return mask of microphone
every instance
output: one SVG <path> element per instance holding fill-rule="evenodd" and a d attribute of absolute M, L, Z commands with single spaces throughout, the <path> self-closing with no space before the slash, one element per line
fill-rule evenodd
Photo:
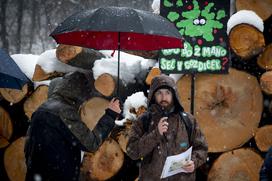
<path fill-rule="evenodd" d="M 163 111 L 162 117 L 167 117 L 167 118 L 165 121 L 168 123 L 167 119 L 168 119 L 169 115 L 169 112 L 165 111 Z M 167 137 L 165 133 L 163 133 L 163 135 L 166 141 L 168 141 Z"/>

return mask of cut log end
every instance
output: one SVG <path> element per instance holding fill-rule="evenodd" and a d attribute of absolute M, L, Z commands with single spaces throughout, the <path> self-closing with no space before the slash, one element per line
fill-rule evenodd
<path fill-rule="evenodd" d="M 25 180 L 26 172 L 26 168 L 24 152 L 25 139 L 26 138 L 22 137 L 13 142 L 5 151 L 4 156 L 4 163 L 5 169 L 10 180 L 13 181 L 20 181 Z"/>
<path fill-rule="evenodd" d="M 231 31 L 229 36 L 230 46 L 234 52 L 236 54 L 242 58 L 244 59 L 248 59 L 260 53 L 263 49 L 265 45 L 265 42 L 263 34 L 259 30 L 252 26 L 247 24 L 242 24 L 235 26 Z"/>
<path fill-rule="evenodd" d="M 261 90 L 257 79 L 253 76 L 244 72 L 233 69 L 229 69 L 229 74 L 224 75 L 202 74 L 197 74 L 195 81 L 195 90 L 196 88 L 194 106 L 195 104 L 195 116 L 207 140 L 209 147 L 209 152 L 222 152 L 232 150 L 239 147 L 245 143 L 251 138 L 252 138 L 255 130 L 257 130 L 261 118 L 263 107 L 263 99 Z M 180 98 L 184 108 L 188 113 L 190 111 L 191 99 L 191 76 L 183 76 L 177 83 L 177 87 Z"/>
<path fill-rule="evenodd" d="M 259 66 L 260 67 L 263 69 L 268 70 L 272 70 L 272 44 L 271 44 L 267 46 L 264 51 L 260 54 L 258 58 L 257 63 Z"/>
<path fill-rule="evenodd" d="M 82 166 L 81 171 L 85 177 L 85 180 L 106 180 L 110 178 L 116 174 L 122 166 L 124 161 L 124 154 L 120 148 L 119 144 L 115 141 L 112 139 L 108 139 L 103 143 L 95 153 L 85 153 Z"/>
<path fill-rule="evenodd" d="M 19 102 L 27 95 L 28 91 L 28 86 L 26 83 L 22 88 L 21 90 L 5 88 L 0 88 L 0 92 L 3 98 L 9 102 L 13 104 L 13 103 L 17 103 Z"/>
<path fill-rule="evenodd" d="M 13 133 L 13 125 L 9 114 L 5 109 L 0 106 L 0 137 L 3 137 L 8 140 L 10 139 Z M 4 141 L 3 139 L 2 141 Z"/>
<path fill-rule="evenodd" d="M 258 131 L 256 133 L 255 137 L 254 137 L 258 148 L 263 152 L 267 152 L 269 148 L 272 144 L 272 125 L 266 125 L 268 126 L 264 126 L 258 129 Z"/>
<path fill-rule="evenodd" d="M 147 85 L 150 85 L 152 80 L 155 76 L 157 76 L 161 74 L 161 69 L 160 71 L 159 67 L 153 67 L 148 74 L 145 81 Z"/>
<path fill-rule="evenodd" d="M 113 76 L 109 75 L 111 74 L 103 73 L 105 74 L 102 74 L 95 80 L 94 85 L 97 91 L 101 93 L 101 94 L 105 96 L 109 96 L 113 95 L 116 87 L 116 84 Z"/>
<path fill-rule="evenodd" d="M 103 115 L 105 113 L 105 109 L 106 109 L 109 103 L 109 101 L 103 98 L 97 97 L 93 97 L 84 103 L 81 107 L 81 108 L 80 112 L 82 121 L 88 126 L 88 128 L 92 130 L 96 125 L 99 120 Z"/>
<path fill-rule="evenodd" d="M 50 72 L 48 73 L 44 71 L 42 67 L 38 64 L 36 64 L 34 72 L 32 79 L 34 81 L 40 81 L 52 79 L 57 77 L 61 77 L 66 73 L 58 72 Z"/>
<path fill-rule="evenodd" d="M 209 171 L 208 178 L 209 181 L 218 181 L 216 180 L 224 181 L 228 181 L 239 180 L 248 181 L 259 180 L 259 171 L 261 167 L 263 161 L 260 155 L 259 155 L 255 152 L 253 150 L 249 149 L 241 148 L 243 149 L 240 149 L 224 153 L 216 160 L 212 166 L 211 170 Z"/>
<path fill-rule="evenodd" d="M 83 48 L 81 47 L 69 45 L 65 45 L 61 44 L 57 47 L 56 52 L 56 57 L 62 62 L 67 64 L 67 63 L 75 57 L 81 52 Z"/>
<path fill-rule="evenodd" d="M 264 91 L 266 94 L 271 95 L 272 95 L 272 71 L 267 71 L 269 72 L 265 72 L 264 75 L 263 73 L 260 79 L 260 84 L 262 91 Z"/>
<path fill-rule="evenodd" d="M 35 89 L 35 90 L 31 95 L 31 96 L 27 98 L 27 99 L 24 103 L 24 111 L 28 118 L 30 119 L 34 111 L 43 103 L 47 100 L 48 94 L 48 86 L 44 85 L 42 85 Z"/>
<path fill-rule="evenodd" d="M 264 20 L 268 19 L 271 16 L 272 12 L 272 1 L 270 0 L 264 0 L 260 1 L 252 0 L 236 0 L 236 9 L 237 11 L 244 10 L 251 10 L 253 11 Z"/>

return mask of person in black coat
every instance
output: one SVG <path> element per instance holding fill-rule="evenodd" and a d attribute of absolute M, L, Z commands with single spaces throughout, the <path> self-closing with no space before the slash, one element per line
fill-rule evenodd
<path fill-rule="evenodd" d="M 114 121 L 119 115 L 121 111 L 119 101 L 118 99 L 111 100 L 104 114 L 97 124 L 95 128 L 91 131 L 81 119 L 80 114 L 80 108 L 83 102 L 87 101 L 89 98 L 100 95 L 93 87 L 94 80 L 91 74 L 87 74 L 78 72 L 74 72 L 57 79 L 57 81 L 52 81 L 49 87 L 49 95 L 48 100 L 35 111 L 32 116 L 30 126 L 27 133 L 25 148 L 25 154 L 27 169 L 26 180 L 29 181 L 33 180 L 52 181 L 75 181 L 79 179 L 81 159 L 81 151 L 95 152 L 108 136 L 114 126 Z"/>
<path fill-rule="evenodd" d="M 265 157 L 264 162 L 261 168 L 260 173 L 260 181 L 272 181 L 272 146 L 271 146 L 268 151 Z"/>

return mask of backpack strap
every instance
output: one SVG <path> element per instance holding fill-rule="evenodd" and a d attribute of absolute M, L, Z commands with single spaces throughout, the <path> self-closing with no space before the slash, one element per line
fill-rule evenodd
<path fill-rule="evenodd" d="M 151 118 L 151 113 L 148 111 L 144 113 L 142 118 L 143 124 L 143 128 L 145 132 L 147 132 L 149 127 L 149 123 Z"/>
<path fill-rule="evenodd" d="M 180 110 L 179 114 L 182 119 L 183 123 L 184 122 L 188 136 L 189 140 L 189 143 L 191 146 L 192 142 L 192 136 L 193 128 L 193 124 L 188 115 L 186 112 L 181 112 Z"/>

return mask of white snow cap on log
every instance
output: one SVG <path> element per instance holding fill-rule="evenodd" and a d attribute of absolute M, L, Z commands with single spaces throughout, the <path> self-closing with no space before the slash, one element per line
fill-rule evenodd
<path fill-rule="evenodd" d="M 264 28 L 263 20 L 253 11 L 249 10 L 241 10 L 232 15 L 228 21 L 227 26 L 227 34 L 229 34 L 231 30 L 231 29 L 237 25 L 242 24 L 247 24 L 251 25 L 255 27 L 260 31 L 263 32 Z"/>
<path fill-rule="evenodd" d="M 38 59 L 37 64 L 39 64 L 46 73 L 57 72 L 67 73 L 77 71 L 82 72 L 86 72 L 86 70 L 66 64 L 58 60 L 56 56 L 56 49 L 51 49 L 53 50 L 48 50 L 44 52 L 40 55 Z"/>
<path fill-rule="evenodd" d="M 39 55 L 27 54 L 14 54 L 10 56 L 12 57 L 12 58 L 21 70 L 29 79 L 29 80 L 33 80 L 32 79 L 34 72 L 37 61 L 39 57 Z"/>
<path fill-rule="evenodd" d="M 124 81 L 125 84 L 130 83 L 135 83 L 136 79 L 135 79 L 138 74 L 143 70 L 148 70 L 149 67 L 153 67 L 156 61 L 157 60 L 149 59 L 145 59 L 142 57 L 129 54 L 126 53 L 121 51 L 120 54 L 120 79 Z M 117 58 L 118 53 L 117 51 L 115 52 L 113 57 L 107 55 L 113 52 L 111 51 L 99 51 L 107 56 L 107 58 L 103 58 L 95 61 L 93 68 L 92 67 L 94 78 L 97 79 L 102 73 L 107 73 L 113 76 L 117 77 L 118 63 L 118 56 Z"/>
<path fill-rule="evenodd" d="M 153 10 L 153 13 L 158 14 L 160 14 L 160 0 L 153 0 L 153 2 L 151 6 Z"/>
<path fill-rule="evenodd" d="M 124 119 L 115 121 L 116 125 L 121 126 L 125 125 L 124 124 L 127 120 L 134 121 L 138 118 L 137 117 L 136 114 L 130 112 L 130 109 L 133 108 L 136 110 L 136 113 L 140 107 L 143 106 L 146 108 L 147 108 L 147 98 L 144 94 L 143 92 L 137 92 L 129 96 L 128 96 L 124 104 L 123 114 L 124 118 Z"/>

